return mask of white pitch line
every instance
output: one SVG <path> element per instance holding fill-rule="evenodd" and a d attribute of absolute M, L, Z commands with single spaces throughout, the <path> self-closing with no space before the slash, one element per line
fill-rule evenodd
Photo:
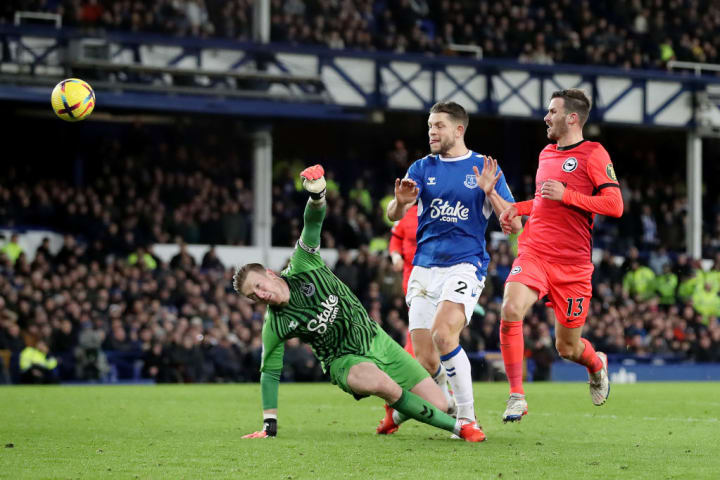
<path fill-rule="evenodd" d="M 650 421 L 660 421 L 687 422 L 710 423 L 716 423 L 720 422 L 720 418 L 712 417 L 695 418 L 691 417 L 658 417 L 644 416 L 641 420 Z M 587 414 L 579 414 L 573 415 L 588 418 L 610 419 L 614 420 L 621 419 L 630 419 L 634 417 L 626 416 L 595 414 L 585 413 Z M 557 416 L 557 413 L 543 412 L 538 413 L 533 411 L 531 415 L 540 416 Z M 486 411 L 486 413 L 493 415 L 497 415 L 500 411 Z M 566 417 L 570 415 L 564 414 L 562 415 Z"/>

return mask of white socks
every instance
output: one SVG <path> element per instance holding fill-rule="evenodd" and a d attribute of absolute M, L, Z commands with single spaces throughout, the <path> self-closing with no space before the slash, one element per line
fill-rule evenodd
<path fill-rule="evenodd" d="M 454 350 L 447 354 L 440 357 L 442 365 L 446 371 L 447 379 L 452 387 L 458 409 L 457 414 L 458 419 L 464 418 L 475 422 L 473 391 L 470 362 L 464 350 L 459 345 Z"/>
<path fill-rule="evenodd" d="M 440 362 L 438 369 L 432 378 L 435 382 L 440 388 L 444 395 L 446 399 L 449 409 L 454 408 L 455 400 L 451 394 L 448 385 L 448 377 L 446 369 L 444 365 Z"/>

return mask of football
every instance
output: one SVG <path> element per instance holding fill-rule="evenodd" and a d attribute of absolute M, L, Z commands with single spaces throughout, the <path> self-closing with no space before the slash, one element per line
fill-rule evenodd
<path fill-rule="evenodd" d="M 51 95 L 51 103 L 54 111 L 57 116 L 65 121 L 74 122 L 82 120 L 88 117 L 92 112 L 96 103 L 94 91 L 88 83 L 82 80 L 74 78 L 70 78 L 59 82 L 54 88 Z"/>

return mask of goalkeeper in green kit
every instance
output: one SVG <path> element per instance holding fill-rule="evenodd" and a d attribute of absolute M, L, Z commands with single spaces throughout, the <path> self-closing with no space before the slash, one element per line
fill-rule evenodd
<path fill-rule="evenodd" d="M 289 265 L 279 276 L 256 262 L 238 268 L 233 278 L 235 290 L 250 299 L 268 305 L 262 332 L 263 346 L 261 372 L 261 385 L 264 425 L 263 430 L 247 435 L 242 438 L 276 437 L 279 381 L 283 363 L 284 341 L 296 337 L 309 344 L 333 383 L 359 400 L 372 394 L 381 398 L 392 408 L 388 413 L 395 428 L 382 433 L 393 433 L 402 422 L 410 418 L 449 431 L 469 442 L 482 442 L 486 437 L 477 423 L 456 424 L 456 420 L 445 413 L 447 405 L 444 395 L 423 367 L 371 320 L 355 294 L 332 273 L 318 254 L 321 229 L 326 210 L 324 170 L 319 164 L 302 171 L 303 185 L 310 195 L 304 214 L 304 227 Z"/>

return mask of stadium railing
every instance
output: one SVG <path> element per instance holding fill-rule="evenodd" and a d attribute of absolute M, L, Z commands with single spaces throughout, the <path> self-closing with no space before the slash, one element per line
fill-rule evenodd
<path fill-rule="evenodd" d="M 330 100 L 320 108 L 308 109 L 308 105 L 317 105 L 317 97 L 310 96 L 302 103 L 288 103 L 283 110 L 265 103 L 243 108 L 229 100 L 220 112 L 315 118 L 358 118 L 357 109 L 366 115 L 378 110 L 426 111 L 438 100 L 452 100 L 462 102 L 470 113 L 518 117 L 543 117 L 548 95 L 555 90 L 576 87 L 587 89 L 595 104 L 591 120 L 623 124 L 688 128 L 694 125 L 698 106 L 691 98 L 714 85 L 720 85 L 720 78 L 713 76 L 691 76 L 662 71 L 644 71 L 595 66 L 526 64 L 511 60 L 462 58 L 343 50 L 282 44 L 261 44 L 219 39 L 176 38 L 160 35 L 110 32 L 93 35 L 77 30 L 2 25 L 0 29 L 0 40 L 9 54 L 2 64 L 3 74 L 0 98 L 46 100 L 45 95 L 33 97 L 13 84 L 13 75 L 30 75 L 52 82 L 47 73 L 52 68 L 65 68 L 53 75 L 73 74 L 71 58 L 75 61 L 107 62 L 144 67 L 190 69 L 201 75 L 205 72 L 267 73 L 282 76 L 296 84 L 287 86 L 275 84 L 272 88 L 297 88 L 296 96 L 302 99 L 302 93 L 316 93 L 319 78 Z M 184 92 L 171 102 L 161 92 L 125 98 L 136 108 L 177 109 L 183 106 L 189 111 L 205 110 L 218 113 L 216 103 L 200 106 L 191 102 L 191 95 Z M 76 47 L 92 38 L 93 50 L 86 55 Z M 117 101 L 107 93 L 104 104 L 115 107 Z M 116 79 L 115 87 L 122 88 L 123 79 Z M 98 48 L 98 42 L 106 42 L 108 49 Z M 107 57 L 97 58 L 96 52 L 107 52 Z M 266 91 L 271 89 L 261 85 L 253 90 Z M 30 41 L 38 41 L 36 48 L 29 45 Z"/>

